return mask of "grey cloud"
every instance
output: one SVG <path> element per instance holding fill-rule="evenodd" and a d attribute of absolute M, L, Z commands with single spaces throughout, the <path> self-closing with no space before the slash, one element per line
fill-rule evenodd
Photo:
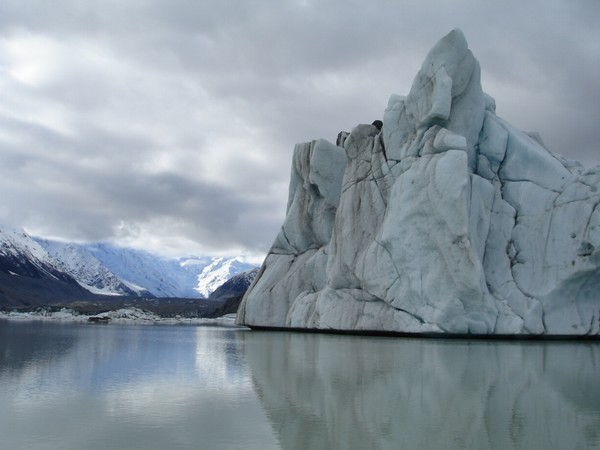
<path fill-rule="evenodd" d="M 258 235 L 265 239 L 260 230 L 266 229 L 273 233 L 280 218 L 274 221 L 270 211 L 275 207 L 273 200 L 248 191 L 238 192 L 232 189 L 204 182 L 201 177 L 189 179 L 179 173 L 169 172 L 147 173 L 129 160 L 149 151 L 150 145 L 144 141 L 128 140 L 116 141 L 114 136 L 90 133 L 86 136 L 90 142 L 74 142 L 50 130 L 30 124 L 20 124 L 13 121 L 11 128 L 19 128 L 30 137 L 29 151 L 24 152 L 18 147 L 3 146 L 4 203 L 21 212 L 23 219 L 34 227 L 52 234 L 61 233 L 75 239 L 105 240 L 114 236 L 116 224 L 123 222 L 134 224 L 163 218 L 173 222 L 189 223 L 189 234 L 213 249 L 226 248 L 234 241 L 253 251 L 264 251 L 249 225 L 259 226 Z M 87 160 L 94 158 L 99 159 L 91 164 Z M 111 155 L 107 149 L 115 149 Z"/>
<path fill-rule="evenodd" d="M 338 131 L 382 117 L 390 93 L 406 94 L 427 50 L 454 26 L 462 29 L 481 64 L 483 89 L 496 98 L 499 114 L 519 128 L 538 131 L 552 150 L 591 165 L 600 162 L 597 151 L 598 84 L 600 32 L 596 25 L 600 12 L 597 1 L 484 2 L 468 0 L 454 2 L 334 1 L 233 1 L 229 2 L 138 0 L 117 2 L 41 1 L 6 0 L 0 4 L 0 44 L 27 34 L 46 39 L 57 48 L 53 70 L 57 75 L 41 84 L 25 85 L 0 70 L 0 87 L 4 94 L 0 112 L 0 189 L 4 194 L 0 217 L 21 217 L 24 225 L 51 235 L 85 240 L 131 237 L 149 233 L 172 244 L 174 233 L 211 251 L 244 248 L 251 251 L 266 252 L 283 218 L 293 144 L 322 137 L 333 140 Z M 11 62 L 0 54 L 0 67 Z"/>

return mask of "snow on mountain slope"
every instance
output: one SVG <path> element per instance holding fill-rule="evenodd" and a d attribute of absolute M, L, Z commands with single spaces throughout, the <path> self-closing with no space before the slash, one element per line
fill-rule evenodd
<path fill-rule="evenodd" d="M 36 278 L 45 277 L 58 279 L 62 278 L 60 265 L 55 261 L 43 247 L 35 241 L 23 230 L 18 230 L 10 228 L 4 226 L 0 226 L 0 257 L 2 260 L 2 266 L 6 271 L 10 271 L 13 275 L 22 275 Z"/>
<path fill-rule="evenodd" d="M 0 226 L 0 306 L 31 306 L 55 302 L 61 300 L 84 300 L 93 297 L 91 293 L 85 289 L 70 275 L 63 270 L 58 262 L 53 259 L 43 247 L 36 242 L 25 232 L 4 226 Z"/>
<path fill-rule="evenodd" d="M 229 279 L 210 294 L 209 300 L 214 301 L 221 301 L 228 298 L 237 297 L 241 298 L 250 286 L 256 277 L 259 271 L 258 267 L 235 275 Z"/>
<path fill-rule="evenodd" d="M 138 286 L 142 286 L 157 297 L 198 297 L 198 292 L 195 291 L 197 276 L 210 261 L 208 257 L 201 257 L 174 259 L 160 256 L 145 251 L 128 248 L 119 247 L 106 243 L 96 243 L 94 244 L 85 244 L 84 247 L 100 261 L 103 265 L 120 278 Z"/>
<path fill-rule="evenodd" d="M 195 289 L 202 297 L 208 298 L 210 294 L 232 277 L 236 275 L 249 270 L 256 266 L 243 262 L 239 257 L 229 258 L 220 257 L 218 258 L 213 258 L 211 263 L 203 269 L 198 278 L 198 283 Z"/>
<path fill-rule="evenodd" d="M 140 250 L 118 247 L 104 243 L 84 245 L 88 250 L 109 269 L 123 280 L 127 280 L 145 288 L 158 297 L 203 297 L 208 298 L 212 292 L 233 276 L 257 266 L 243 262 L 240 257 L 228 258 L 214 258 L 198 256 L 175 259 L 163 257 Z"/>
<path fill-rule="evenodd" d="M 242 261 L 240 257 L 232 258 L 189 257 L 176 259 L 164 257 L 140 250 L 115 246 L 107 243 L 78 244 L 53 241 L 40 238 L 33 238 L 23 231 L 0 226 L 0 271 L 8 274 L 21 275 L 37 278 L 55 278 L 72 283 L 76 282 L 88 291 L 95 294 L 193 298 L 207 297 L 226 281 L 235 275 L 255 267 Z"/>
<path fill-rule="evenodd" d="M 35 239 L 53 258 L 59 262 L 61 268 L 66 272 L 73 276 L 82 286 L 91 292 L 98 294 L 105 295 L 146 296 L 151 295 L 148 290 L 134 284 L 122 280 L 108 269 L 88 250 L 84 246 L 73 243 L 67 243 L 42 239 Z"/>

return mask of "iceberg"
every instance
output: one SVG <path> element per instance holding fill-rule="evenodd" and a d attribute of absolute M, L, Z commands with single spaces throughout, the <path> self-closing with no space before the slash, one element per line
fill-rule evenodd
<path fill-rule="evenodd" d="M 293 158 L 286 218 L 255 280 L 246 293 L 238 311 L 237 323 L 256 328 L 329 330 L 352 332 L 500 336 L 600 336 L 600 166 L 586 171 L 580 164 L 550 152 L 537 133 L 522 132 L 495 115 L 495 100 L 482 91 L 479 65 L 460 30 L 454 29 L 430 50 L 407 96 L 392 95 L 383 116 L 383 128 L 366 124 L 357 126 L 336 145 L 322 139 L 296 145 Z"/>

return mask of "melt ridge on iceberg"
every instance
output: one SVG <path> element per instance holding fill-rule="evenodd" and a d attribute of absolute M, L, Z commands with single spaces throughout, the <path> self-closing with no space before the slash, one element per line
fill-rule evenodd
<path fill-rule="evenodd" d="M 383 118 L 383 126 L 357 125 L 349 135 L 340 134 L 337 146 L 323 139 L 295 145 L 286 218 L 251 288 L 247 292 L 238 311 L 238 323 L 252 327 L 461 335 L 600 336 L 600 167 L 585 171 L 578 163 L 548 151 L 537 134 L 520 131 L 495 115 L 495 101 L 481 90 L 479 65 L 460 30 L 452 30 L 429 52 L 406 97 L 392 94 Z"/>

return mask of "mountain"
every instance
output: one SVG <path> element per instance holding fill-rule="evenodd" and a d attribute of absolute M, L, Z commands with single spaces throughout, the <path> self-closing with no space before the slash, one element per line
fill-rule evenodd
<path fill-rule="evenodd" d="M 208 299 L 212 302 L 223 304 L 214 314 L 218 316 L 237 312 L 240 303 L 244 295 L 256 277 L 259 271 L 259 268 L 255 268 L 235 275 L 228 280 L 211 293 Z"/>
<path fill-rule="evenodd" d="M 82 246 L 89 252 L 109 270 L 127 283 L 142 287 L 157 297 L 200 297 L 196 289 L 198 275 L 206 265 L 210 263 L 210 257 L 200 257 L 173 259 L 154 254 L 141 250 L 115 246 L 107 243 L 82 244 Z"/>
<path fill-rule="evenodd" d="M 51 256 L 57 263 L 58 267 L 75 278 L 81 285 L 92 293 L 104 295 L 139 296 L 152 297 L 153 295 L 148 290 L 128 281 L 121 279 L 111 271 L 84 246 L 72 243 L 66 243 L 36 238 L 36 242 L 42 246 Z"/>
<path fill-rule="evenodd" d="M 198 277 L 197 285 L 195 289 L 201 296 L 207 298 L 220 286 L 235 275 L 245 272 L 255 267 L 251 264 L 245 263 L 239 258 L 221 258 L 213 258 L 211 263 L 204 268 Z"/>
<path fill-rule="evenodd" d="M 116 246 L 108 243 L 90 243 L 80 244 L 59 242 L 36 238 L 37 242 L 43 246 L 54 258 L 59 266 L 74 277 L 85 287 L 95 293 L 110 295 L 124 295 L 153 296 L 163 298 L 208 298 L 211 293 L 222 284 L 235 275 L 255 267 L 254 265 L 245 263 L 238 257 L 228 258 L 216 258 L 192 256 L 175 259 L 161 256 L 142 250 Z"/>
<path fill-rule="evenodd" d="M 39 305 L 57 301 L 72 300 L 87 300 L 94 297 L 89 291 L 85 289 L 70 275 L 64 271 L 62 266 L 50 256 L 48 252 L 25 232 L 0 226 L 0 305 Z"/>
<path fill-rule="evenodd" d="M 0 226 L 0 303 L 6 305 L 38 305 L 50 302 L 92 299 L 101 301 L 108 296 L 134 297 L 185 298 L 208 298 L 213 291 L 232 277 L 256 266 L 244 263 L 240 258 L 187 257 L 177 259 L 164 257 L 141 250 L 115 246 L 107 243 L 82 244 L 61 242 L 31 237 L 26 232 Z"/>
<path fill-rule="evenodd" d="M 382 127 L 366 124 L 356 126 L 341 147 L 322 139 L 295 145 L 286 218 L 263 264 L 259 276 L 244 297 L 237 316 L 238 323 L 252 327 L 317 329 L 362 332 L 450 335 L 571 336 L 600 336 L 600 166 L 584 171 L 581 165 L 548 151 L 537 134 L 520 131 L 496 115 L 495 100 L 482 91 L 479 65 L 460 30 L 454 30 L 437 43 L 427 56 L 407 96 L 392 95 L 383 116 Z"/>
<path fill-rule="evenodd" d="M 226 281 L 210 294 L 209 300 L 216 301 L 237 297 L 241 298 L 250 286 L 256 277 L 259 271 L 259 268 L 254 268 L 247 271 L 235 275 Z"/>

